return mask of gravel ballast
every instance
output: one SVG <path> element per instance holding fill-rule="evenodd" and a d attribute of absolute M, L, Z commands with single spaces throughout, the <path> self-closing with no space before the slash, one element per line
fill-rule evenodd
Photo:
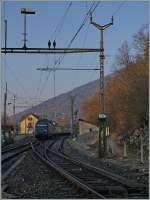
<path fill-rule="evenodd" d="M 6 179 L 6 184 L 8 184 L 8 186 L 7 193 L 12 194 L 18 197 L 19 198 L 38 198 L 42 199 L 46 198 L 70 198 L 77 197 L 81 198 L 81 196 L 73 189 L 71 184 L 65 181 L 64 180 L 55 170 L 49 168 L 41 162 L 37 156 L 31 151 L 27 153 L 26 152 L 26 156 L 20 165 L 16 168 L 14 172 L 13 171 L 7 180 Z"/>
<path fill-rule="evenodd" d="M 90 149 L 85 145 L 82 145 L 82 143 L 80 143 L 80 140 L 69 139 L 68 141 L 67 139 L 64 145 L 64 151 L 65 153 L 70 155 L 72 158 L 79 159 L 82 161 L 95 166 L 105 169 L 109 171 L 138 182 L 140 183 L 144 183 L 148 188 L 149 182 L 149 162 L 147 161 L 144 162 L 144 164 L 141 164 L 140 161 L 134 160 L 115 158 L 115 157 L 110 159 L 110 158 L 101 159 L 97 158 L 96 154 L 94 154 L 92 150 L 90 153 Z"/>
<path fill-rule="evenodd" d="M 5 182 L 5 184 L 8 184 L 8 189 L 5 191 L 8 193 L 18 197 L 19 198 L 27 198 L 34 199 L 32 198 L 41 199 L 62 199 L 73 198 L 78 199 L 83 197 L 73 188 L 71 184 L 65 181 L 63 177 L 62 177 L 54 170 L 47 167 L 31 150 L 27 152 L 26 151 L 24 160 L 21 163 L 9 176 Z M 136 163 L 129 160 L 104 159 L 96 158 L 92 151 L 91 155 L 89 149 L 83 148 L 81 144 L 79 146 L 78 142 L 71 139 L 65 141 L 64 146 L 64 152 L 68 154 L 73 158 L 76 158 L 87 163 L 110 171 L 125 177 L 138 181 L 139 183 L 143 183 L 148 187 L 148 163 L 142 164 Z M 59 142 L 54 145 L 54 149 L 61 144 Z"/>

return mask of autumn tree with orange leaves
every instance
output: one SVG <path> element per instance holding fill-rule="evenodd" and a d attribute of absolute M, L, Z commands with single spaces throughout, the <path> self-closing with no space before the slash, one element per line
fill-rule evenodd
<path fill-rule="evenodd" d="M 138 33 L 134 35 L 132 49 L 127 42 L 124 42 L 119 49 L 114 66 L 115 66 L 115 72 L 110 76 L 109 80 L 105 86 L 105 108 L 106 112 L 109 122 L 111 132 L 117 135 L 123 134 L 141 126 L 141 124 L 148 120 L 148 98 L 149 94 L 148 92 L 149 68 L 149 62 L 148 58 L 149 52 L 149 47 L 148 26 L 145 26 L 140 29 Z M 92 122 L 97 124 L 98 115 L 99 111 L 99 94 L 98 92 L 84 102 L 81 109 L 86 119 Z M 131 56 L 131 50 L 134 50 L 135 54 L 134 56 Z"/>

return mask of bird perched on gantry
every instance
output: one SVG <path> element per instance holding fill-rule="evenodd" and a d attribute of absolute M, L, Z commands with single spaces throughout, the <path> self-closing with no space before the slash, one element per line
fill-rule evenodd
<path fill-rule="evenodd" d="M 54 39 L 53 44 L 54 49 L 56 46 L 56 41 Z"/>
<path fill-rule="evenodd" d="M 50 39 L 48 42 L 48 47 L 50 50 L 51 44 Z"/>

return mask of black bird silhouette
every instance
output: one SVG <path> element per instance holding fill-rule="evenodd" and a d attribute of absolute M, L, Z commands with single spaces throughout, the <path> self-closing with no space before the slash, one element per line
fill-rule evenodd
<path fill-rule="evenodd" d="M 56 41 L 54 39 L 53 44 L 54 49 L 56 46 Z"/>
<path fill-rule="evenodd" d="M 49 50 L 51 46 L 51 43 L 49 39 L 48 44 Z"/>

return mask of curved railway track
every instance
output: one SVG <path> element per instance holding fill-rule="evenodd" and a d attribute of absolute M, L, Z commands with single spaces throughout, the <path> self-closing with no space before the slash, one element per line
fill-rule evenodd
<path fill-rule="evenodd" d="M 120 176 L 113 174 L 105 170 L 100 169 L 86 164 L 80 161 L 76 160 L 74 160 L 69 157 L 68 156 L 56 151 L 56 148 L 54 152 L 51 148 L 56 142 L 49 146 L 41 146 L 36 149 L 32 143 L 32 148 L 35 153 L 48 165 L 57 171 L 62 176 L 67 180 L 72 183 L 75 187 L 79 189 L 83 192 L 85 197 L 89 198 L 134 198 L 147 197 L 147 194 L 145 190 L 145 186 L 141 184 L 136 183 Z M 61 148 L 59 148 L 60 152 Z M 63 146 L 62 144 L 61 147 Z"/>
<path fill-rule="evenodd" d="M 76 191 L 80 189 L 75 187 L 77 186 L 74 185 L 63 176 L 59 176 L 61 175 L 58 173 L 54 173 L 55 175 L 55 186 L 53 187 L 57 188 L 58 192 L 57 195 L 55 193 L 54 196 L 59 199 L 60 198 L 65 198 L 63 199 L 72 198 L 78 198 L 80 199 L 84 197 L 84 193 L 80 193 L 79 191 Z M 51 140 L 50 144 L 46 142 L 41 142 L 35 147 L 32 143 L 31 145 L 33 149 L 33 151 L 40 159 L 42 161 L 52 169 L 55 169 L 56 172 L 59 172 L 54 168 L 56 167 L 52 167 L 52 163 L 50 163 L 46 160 L 45 155 L 45 151 L 47 147 L 50 148 L 58 141 L 57 139 L 52 141 Z"/>

